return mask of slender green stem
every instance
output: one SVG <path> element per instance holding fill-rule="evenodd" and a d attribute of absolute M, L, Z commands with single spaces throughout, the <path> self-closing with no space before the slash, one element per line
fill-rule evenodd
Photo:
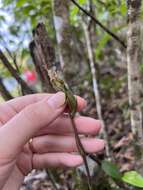
<path fill-rule="evenodd" d="M 75 97 L 62 79 L 60 79 L 55 71 L 51 70 L 48 71 L 50 81 L 54 89 L 59 91 L 59 90 L 64 92 L 66 97 L 66 102 L 69 109 L 69 117 L 71 121 L 72 126 L 74 131 L 75 138 L 78 150 L 83 159 L 85 166 L 87 174 L 88 184 L 88 189 L 91 190 L 92 190 L 91 179 L 90 173 L 87 160 L 86 157 L 86 153 L 78 135 L 78 133 L 75 122 L 74 123 L 74 119 L 77 109 L 77 101 Z"/>
<path fill-rule="evenodd" d="M 87 159 L 86 157 L 86 153 L 82 144 L 79 136 L 78 133 L 75 122 L 74 123 L 74 118 L 72 117 L 70 113 L 69 112 L 69 117 L 72 124 L 72 125 L 74 132 L 75 138 L 78 150 L 83 159 L 87 174 L 88 184 L 88 186 L 89 190 L 92 190 L 92 186 L 90 172 L 88 165 Z"/>

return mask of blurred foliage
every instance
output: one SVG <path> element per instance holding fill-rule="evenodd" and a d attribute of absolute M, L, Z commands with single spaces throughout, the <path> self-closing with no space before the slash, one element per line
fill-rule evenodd
<path fill-rule="evenodd" d="M 31 30 L 34 28 L 38 21 L 43 20 L 45 21 L 48 27 L 47 28 L 49 32 L 50 35 L 53 35 L 53 29 L 52 24 L 53 20 L 52 15 L 52 1 L 50 0 L 35 0 L 33 4 L 33 0 L 3 0 L 2 3 L 2 9 L 8 10 L 12 9 L 12 14 L 14 14 L 14 20 L 16 24 L 17 25 L 13 25 L 9 26 L 10 31 L 12 35 L 18 35 L 19 32 L 21 36 L 22 34 L 23 33 L 19 30 L 21 29 L 21 25 L 26 22 L 31 24 L 28 25 L 29 27 L 27 31 L 31 33 Z M 117 23 L 120 19 L 124 20 L 123 17 L 126 18 L 126 4 L 124 0 L 118 1 L 111 0 L 109 1 L 103 1 L 93 0 L 92 2 L 96 8 L 96 13 L 97 17 L 101 22 L 106 24 L 111 21 L 114 16 L 114 19 Z M 79 17 L 81 13 L 77 7 L 71 3 L 70 16 L 71 24 L 75 26 L 79 26 L 80 25 L 80 21 Z M 102 33 L 101 37 L 98 42 L 97 54 L 99 55 L 99 53 L 101 50 L 106 44 L 110 38 L 111 37 L 107 34 Z M 88 10 L 90 11 L 89 8 L 89 1 L 87 0 L 78 0 L 77 2 L 82 6 Z M 118 23 L 116 29 L 118 31 L 120 31 L 124 25 L 122 22 L 120 27 Z M 3 15 L 0 16 L 0 21 L 4 23 L 5 20 Z M 100 36 L 101 32 L 101 30 L 102 29 L 98 28 L 97 32 Z M 110 29 L 115 30 L 115 25 L 114 27 L 113 25 Z"/>

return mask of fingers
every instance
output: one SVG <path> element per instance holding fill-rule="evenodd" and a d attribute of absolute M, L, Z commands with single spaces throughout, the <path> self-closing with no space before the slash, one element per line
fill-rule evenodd
<path fill-rule="evenodd" d="M 82 98 L 79 96 L 75 96 L 77 101 L 77 111 L 79 112 L 85 108 L 87 104 L 86 100 Z"/>
<path fill-rule="evenodd" d="M 52 168 L 63 167 L 61 168 L 66 167 L 76 167 L 82 164 L 83 162 L 82 157 L 78 155 L 74 155 L 66 153 L 48 153 L 46 154 L 41 154 L 43 155 L 38 154 L 34 154 L 33 159 L 33 168 L 36 169 L 40 169 L 52 167 Z"/>
<path fill-rule="evenodd" d="M 62 117 L 57 118 L 54 122 L 49 125 L 51 126 L 45 127 L 36 134 L 36 136 L 48 134 L 57 134 L 62 135 L 66 134 L 73 133 L 73 128 L 70 121 L 68 117 L 60 116 Z M 98 133 L 101 127 L 101 122 L 92 118 L 88 117 L 79 116 L 75 118 L 75 122 L 77 129 L 80 135 L 81 134 L 85 134 L 94 135 Z"/>
<path fill-rule="evenodd" d="M 78 150 L 76 143 L 75 138 L 74 136 L 62 136 L 46 135 L 48 136 L 43 136 L 34 138 L 32 142 L 32 145 L 34 152 L 41 154 L 51 152 L 69 152 L 69 153 L 73 152 L 77 152 Z M 104 140 L 92 138 L 82 138 L 81 140 L 81 144 L 82 142 L 84 148 L 87 153 L 96 153 L 104 149 Z"/>
<path fill-rule="evenodd" d="M 28 106 L 8 122 L 2 127 L 0 129 L 0 155 L 4 155 L 8 154 L 9 155 L 13 154 L 13 155 L 17 154 L 25 143 L 38 131 L 44 126 L 48 125 L 56 119 L 63 111 L 65 107 L 65 97 L 64 93 L 60 92 L 47 99 L 44 100 L 33 104 Z"/>
<path fill-rule="evenodd" d="M 38 102 L 44 100 L 45 98 L 49 99 L 54 94 L 48 94 L 44 93 L 42 94 L 38 94 L 28 95 L 21 97 L 16 98 L 6 102 L 7 103 L 4 103 L 0 104 L 0 126 L 2 126 L 4 124 L 18 113 L 24 109 L 25 107 Z M 81 111 L 86 105 L 86 101 L 82 98 L 78 96 L 75 97 L 77 97 L 78 107 L 78 111 Z"/>
<path fill-rule="evenodd" d="M 32 104 L 40 101 L 46 98 L 48 99 L 49 98 L 53 96 L 55 94 L 50 94 L 45 93 L 41 94 L 36 94 L 28 95 L 21 97 L 16 98 L 9 101 L 4 104 L 10 105 L 10 106 L 15 109 L 17 113 L 18 112 L 20 111 L 30 104 Z M 79 111 L 85 107 L 86 105 L 86 101 L 82 98 L 78 96 L 76 96 L 78 104 L 78 111 Z"/>

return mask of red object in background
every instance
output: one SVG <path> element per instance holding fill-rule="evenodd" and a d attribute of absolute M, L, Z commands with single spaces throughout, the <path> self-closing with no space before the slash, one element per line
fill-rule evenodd
<path fill-rule="evenodd" d="M 36 81 L 36 76 L 35 71 L 33 71 L 27 70 L 24 74 L 27 82 L 32 82 Z"/>

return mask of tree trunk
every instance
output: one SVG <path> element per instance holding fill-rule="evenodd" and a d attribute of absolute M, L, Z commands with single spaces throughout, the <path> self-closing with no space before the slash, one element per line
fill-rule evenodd
<path fill-rule="evenodd" d="M 141 47 L 142 38 L 141 40 L 141 25 L 139 15 L 140 17 L 141 0 L 128 0 L 128 21 L 127 44 L 127 56 L 128 76 L 128 81 L 129 101 L 130 109 L 131 127 L 134 138 L 135 149 L 136 151 L 136 156 L 138 161 L 136 161 L 136 167 L 137 169 L 141 168 L 142 172 L 140 173 L 143 173 L 143 171 L 141 165 L 143 165 L 141 162 L 143 156 L 142 153 L 143 149 L 142 142 L 143 144 L 142 118 L 142 108 L 141 104 L 142 100 L 142 91 L 143 87 L 141 81 L 141 79 L 140 66 L 142 62 Z"/>
<path fill-rule="evenodd" d="M 59 56 L 61 67 L 63 71 L 65 79 L 68 83 L 70 83 L 72 78 L 73 80 L 75 76 L 76 76 L 80 66 L 82 58 L 79 58 L 74 42 L 72 34 L 72 29 L 69 23 L 70 23 L 69 13 L 70 1 L 71 0 L 54 0 L 53 2 L 54 23 L 56 34 L 57 42 L 58 44 Z"/>

